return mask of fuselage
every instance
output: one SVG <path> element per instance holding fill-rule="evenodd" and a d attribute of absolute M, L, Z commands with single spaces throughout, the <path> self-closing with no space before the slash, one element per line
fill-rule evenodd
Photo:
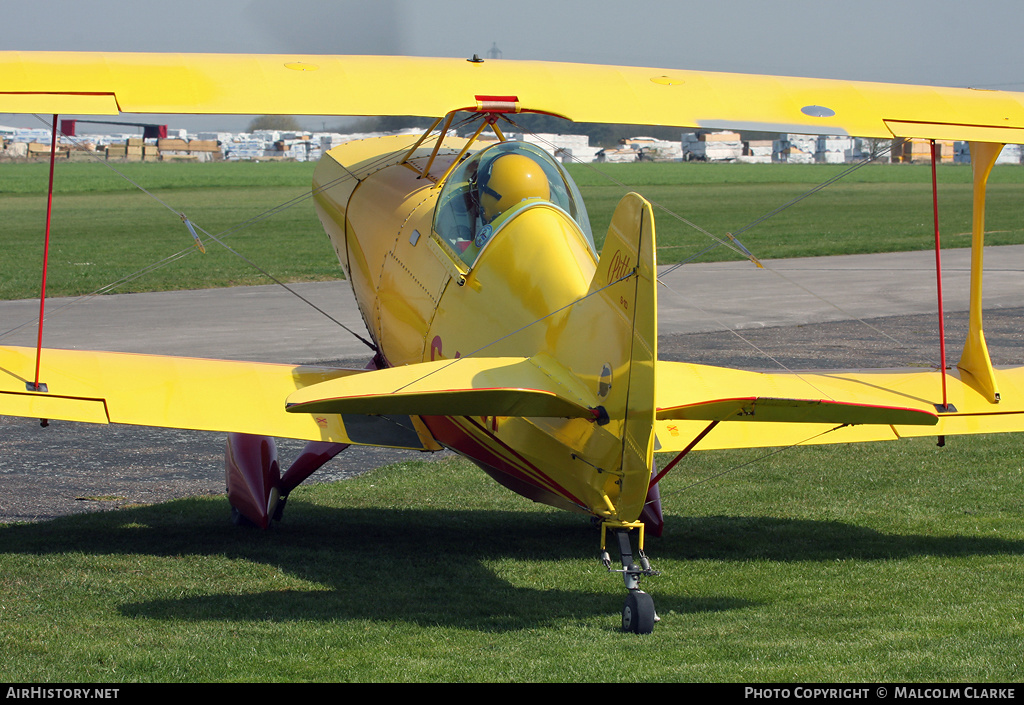
<path fill-rule="evenodd" d="M 318 213 L 354 291 L 361 313 L 386 367 L 467 356 L 518 356 L 550 361 L 552 373 L 567 378 L 595 408 L 608 393 L 610 360 L 623 354 L 591 319 L 601 312 L 576 305 L 587 296 L 599 262 L 581 201 L 570 178 L 565 193 L 524 201 L 481 228 L 479 216 L 465 211 L 459 189 L 466 189 L 465 166 L 475 169 L 473 151 L 460 155 L 464 140 L 448 140 L 436 155 L 426 178 L 422 173 L 432 151 L 424 147 L 408 157 L 409 137 L 393 136 L 345 144 L 325 155 L 315 171 L 314 190 Z M 421 418 L 438 442 L 472 459 L 502 484 L 536 501 L 625 521 L 636 520 L 646 495 L 648 476 L 625 487 L 616 465 L 621 462 L 621 419 L 601 426 L 588 419 L 429 416 Z M 450 176 L 440 185 L 436 179 L 454 167 Z"/>

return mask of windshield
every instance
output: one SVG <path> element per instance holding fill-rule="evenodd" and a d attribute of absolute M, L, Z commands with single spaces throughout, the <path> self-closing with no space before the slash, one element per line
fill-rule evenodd
<path fill-rule="evenodd" d="M 474 154 L 454 170 L 442 188 L 434 221 L 434 231 L 465 264 L 471 266 L 496 229 L 523 203 L 550 203 L 565 211 L 579 226 L 592 251 L 596 252 L 588 217 L 579 190 L 564 168 L 545 151 L 534 145 L 523 142 L 502 142 Z"/>

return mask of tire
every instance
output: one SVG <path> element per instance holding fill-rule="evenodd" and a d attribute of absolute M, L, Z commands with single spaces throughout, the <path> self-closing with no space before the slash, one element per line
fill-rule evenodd
<path fill-rule="evenodd" d="M 622 613 L 622 627 L 623 631 L 641 634 L 647 634 L 652 633 L 654 627 L 656 615 L 653 600 L 650 595 L 641 591 L 632 591 L 628 594 Z"/>

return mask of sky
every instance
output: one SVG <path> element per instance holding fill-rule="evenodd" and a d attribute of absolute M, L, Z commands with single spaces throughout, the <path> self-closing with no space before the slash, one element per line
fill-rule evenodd
<path fill-rule="evenodd" d="M 384 54 L 457 57 L 484 56 L 496 45 L 504 59 L 527 59 L 817 77 L 1024 91 L 1024 3 L 1019 0 L 811 0 L 702 0 L 523 0 L 468 3 L 464 0 L 333 0 L 38 0 L 28 1 L 0 0 L 0 20 L 5 28 L 4 50 L 56 50 L 345 54 Z M 248 118 L 187 118 L 188 129 L 243 129 Z M 36 120 L 0 114 L 0 124 L 39 124 Z M 321 129 L 321 118 L 303 119 L 308 129 Z"/>

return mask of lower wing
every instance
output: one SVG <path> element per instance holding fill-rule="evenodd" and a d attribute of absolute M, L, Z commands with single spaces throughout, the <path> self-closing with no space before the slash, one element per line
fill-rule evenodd
<path fill-rule="evenodd" d="M 946 406 L 943 408 L 943 382 L 940 370 L 920 369 L 761 373 L 702 365 L 660 361 L 657 370 L 657 452 L 680 452 L 702 435 L 696 449 L 738 448 L 890 440 L 907 437 L 1024 431 L 1024 367 L 996 368 L 996 376 L 1001 392 L 1001 402 L 990 403 L 968 372 L 946 371 Z"/>
<path fill-rule="evenodd" d="M 572 384 L 571 375 L 548 358 L 468 358 L 422 363 L 378 371 L 90 351 L 42 350 L 42 391 L 34 388 L 35 348 L 0 347 L 0 414 L 96 423 L 113 423 L 238 433 L 319 441 L 429 450 L 441 449 L 419 418 L 423 415 L 465 416 L 482 415 L 531 416 L 597 419 L 598 412 L 588 404 L 588 391 Z"/>
<path fill-rule="evenodd" d="M 330 442 L 435 450 L 439 447 L 417 419 L 399 415 L 389 417 L 311 413 L 305 414 L 287 413 L 284 399 L 298 390 L 348 376 L 367 373 L 363 370 L 103 352 L 43 349 L 41 383 L 46 384 L 46 393 L 34 392 L 35 348 L 4 347 L 0 349 L 0 414 L 97 423 L 115 423 L 211 431 L 232 432 Z"/>

